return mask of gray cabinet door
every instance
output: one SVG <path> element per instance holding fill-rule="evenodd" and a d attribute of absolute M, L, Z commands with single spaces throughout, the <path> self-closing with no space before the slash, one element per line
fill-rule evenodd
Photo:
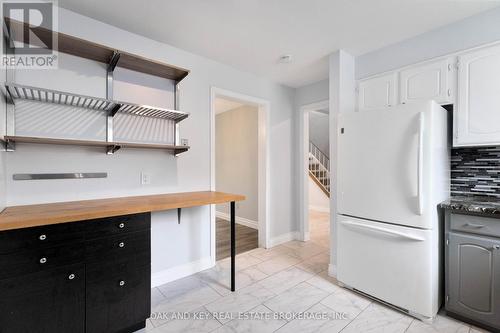
<path fill-rule="evenodd" d="M 446 307 L 450 311 L 495 327 L 500 327 L 500 249 L 500 241 L 484 237 L 459 234 L 452 232 L 448 234 L 449 239 L 448 278 L 448 301 Z"/>

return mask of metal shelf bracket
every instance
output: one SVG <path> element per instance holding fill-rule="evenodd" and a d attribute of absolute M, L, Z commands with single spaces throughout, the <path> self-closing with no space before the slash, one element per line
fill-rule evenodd
<path fill-rule="evenodd" d="M 113 99 L 113 92 L 114 70 L 118 62 L 120 57 L 120 53 L 115 50 L 109 62 L 106 73 L 106 99 Z M 106 118 L 106 142 L 113 142 L 113 118 L 122 105 L 118 104 L 115 104 L 111 106 L 111 107 Z M 117 146 L 111 146 L 107 148 L 107 154 L 109 155 L 114 154 L 118 150 Z"/>
<path fill-rule="evenodd" d="M 118 145 L 110 145 L 108 146 L 107 147 L 107 154 L 110 155 L 114 154 L 117 151 L 122 147 Z"/>
<path fill-rule="evenodd" d="M 9 86 L 5 86 L 5 91 L 4 96 L 5 94 L 6 101 L 8 104 L 15 105 L 15 101 Z"/>
<path fill-rule="evenodd" d="M 181 222 L 181 208 L 178 208 L 177 210 L 178 220 L 178 224 L 182 223 Z"/>
<path fill-rule="evenodd" d="M 114 51 L 112 56 L 109 62 L 107 70 L 109 72 L 113 72 L 117 65 L 121 55 L 118 51 Z"/>
<path fill-rule="evenodd" d="M 14 142 L 10 140 L 5 140 L 3 141 L 2 141 L 4 148 L 6 152 L 11 152 L 15 151 L 15 142 Z"/>
<path fill-rule="evenodd" d="M 109 117 L 114 117 L 118 111 L 119 111 L 122 106 L 121 104 L 115 104 L 109 109 L 108 114 Z"/>

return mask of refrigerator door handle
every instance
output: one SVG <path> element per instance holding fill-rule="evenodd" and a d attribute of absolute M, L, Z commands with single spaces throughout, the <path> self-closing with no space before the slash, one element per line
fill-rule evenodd
<path fill-rule="evenodd" d="M 417 179 L 417 190 L 418 210 L 418 214 L 421 215 L 423 214 L 423 205 L 424 207 L 423 198 L 423 166 L 424 132 L 424 113 L 420 111 L 419 118 L 419 127 L 418 140 L 418 144 Z"/>
<path fill-rule="evenodd" d="M 354 227 L 360 229 L 364 229 L 380 233 L 388 234 L 399 237 L 408 239 L 414 241 L 424 241 L 425 239 L 420 237 L 393 230 L 381 227 L 374 226 L 355 222 L 349 221 L 344 221 L 340 222 L 340 223 L 349 227 L 349 226 Z"/>

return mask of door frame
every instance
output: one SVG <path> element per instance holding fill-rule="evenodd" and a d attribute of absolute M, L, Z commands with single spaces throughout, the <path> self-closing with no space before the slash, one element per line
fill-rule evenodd
<path fill-rule="evenodd" d="M 309 112 L 321 109 L 329 108 L 329 100 L 323 100 L 318 102 L 307 104 L 300 107 L 299 122 L 299 155 L 300 159 L 299 164 L 299 173 L 300 177 L 299 186 L 299 236 L 301 241 L 307 241 L 310 239 L 309 228 L 309 165 L 308 157 L 309 151 Z M 329 111 L 329 117 L 331 116 Z"/>
<path fill-rule="evenodd" d="M 270 102 L 267 100 L 212 86 L 210 92 L 210 174 L 210 188 L 212 192 L 216 190 L 215 182 L 216 178 L 215 167 L 215 98 L 225 98 L 252 105 L 258 107 L 258 213 L 258 243 L 259 247 L 267 248 L 269 247 L 270 195 L 270 173 L 269 160 L 270 142 L 269 138 L 270 118 Z M 212 263 L 215 264 L 216 260 L 216 233 L 215 216 L 216 212 L 215 205 L 210 205 L 211 227 L 211 255 Z"/>

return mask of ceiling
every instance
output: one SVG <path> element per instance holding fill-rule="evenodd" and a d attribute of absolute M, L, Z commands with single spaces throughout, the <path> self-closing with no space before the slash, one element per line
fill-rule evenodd
<path fill-rule="evenodd" d="M 499 1 L 429 0 L 181 0 L 150 0 L 146 1 L 128 0 L 59 0 L 60 6 L 118 27 L 186 50 L 292 87 L 299 87 L 328 77 L 328 54 L 341 48 L 356 56 L 380 48 L 500 5 Z M 287 64 L 278 63 L 279 57 L 286 54 L 294 55 L 292 61 Z"/>
<path fill-rule="evenodd" d="M 323 114 L 325 115 L 328 115 L 329 113 L 329 108 L 324 108 L 326 109 L 320 109 L 312 111 L 310 112 Z"/>
<path fill-rule="evenodd" d="M 215 100 L 214 106 L 216 115 L 219 114 L 244 106 L 246 104 L 228 99 L 217 97 Z"/>

